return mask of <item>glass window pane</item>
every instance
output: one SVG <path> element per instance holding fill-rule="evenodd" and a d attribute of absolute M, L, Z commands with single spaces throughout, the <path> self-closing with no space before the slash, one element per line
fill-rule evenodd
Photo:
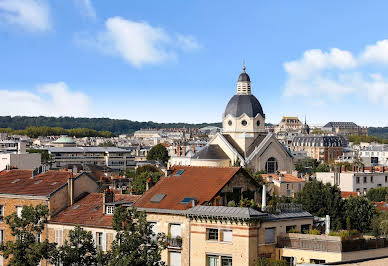
<path fill-rule="evenodd" d="M 221 258 L 222 264 L 222 266 L 232 266 L 232 257 L 223 257 Z"/>
<path fill-rule="evenodd" d="M 223 236 L 222 240 L 225 242 L 232 242 L 232 230 L 222 230 L 222 238 Z"/>
<path fill-rule="evenodd" d="M 218 261 L 218 256 L 208 256 L 208 266 L 219 266 Z"/>

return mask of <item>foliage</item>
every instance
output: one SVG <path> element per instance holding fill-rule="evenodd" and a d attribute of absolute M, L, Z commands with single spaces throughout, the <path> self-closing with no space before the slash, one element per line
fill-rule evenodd
<path fill-rule="evenodd" d="M 322 130 L 318 128 L 314 128 L 311 132 L 311 134 L 316 135 L 318 135 L 327 134 L 327 131 Z"/>
<path fill-rule="evenodd" d="M 240 207 L 245 207 L 252 208 L 256 206 L 256 205 L 253 199 L 250 199 L 244 198 L 240 200 Z"/>
<path fill-rule="evenodd" d="M 107 252 L 108 265 L 126 265 L 141 266 L 145 265 L 149 266 L 154 265 L 166 265 L 161 260 L 161 251 L 166 248 L 166 236 L 163 234 L 159 234 L 155 236 L 152 230 L 152 225 L 147 222 L 145 213 L 137 211 L 135 208 L 126 208 L 121 206 L 115 209 L 112 226 L 116 233 L 116 237 L 112 244 L 111 250 Z"/>
<path fill-rule="evenodd" d="M 60 127 L 56 127 L 40 126 L 41 127 L 34 126 L 30 126 L 23 129 L 14 130 L 10 128 L 0 128 L 0 132 L 17 135 L 26 135 L 33 138 L 40 136 L 66 135 L 78 137 L 111 137 L 115 136 L 110 132 L 106 131 L 97 131 L 93 129 L 85 128 L 75 128 L 65 129 Z"/>
<path fill-rule="evenodd" d="M 23 130 L 30 126 L 41 127 L 43 126 L 48 127 L 60 127 L 65 129 L 76 128 L 86 128 L 98 131 L 108 131 L 114 134 L 127 134 L 143 128 L 153 128 L 157 129 L 162 128 L 200 128 L 208 126 L 213 126 L 222 127 L 221 123 L 204 123 L 198 124 L 176 123 L 169 123 L 141 122 L 122 119 L 98 118 L 85 118 L 63 117 L 49 117 L 41 116 L 37 117 L 17 116 L 12 117 L 10 116 L 0 116 L 0 128 L 11 128 L 17 130 Z"/>
<path fill-rule="evenodd" d="M 296 170 L 300 173 L 305 174 L 309 173 L 316 172 L 316 168 L 318 167 L 319 163 L 316 159 L 309 158 L 305 158 L 296 162 L 295 167 Z"/>
<path fill-rule="evenodd" d="M 160 173 L 159 167 L 158 169 L 157 167 L 150 164 L 146 164 L 146 165 L 141 166 L 137 168 L 136 169 L 136 175 L 138 175 L 144 172 L 149 172 Z"/>
<path fill-rule="evenodd" d="M 373 136 L 375 136 L 381 139 L 383 139 L 387 140 L 388 138 L 388 127 L 369 127 L 368 130 L 368 135 Z"/>
<path fill-rule="evenodd" d="M 101 143 L 97 146 L 104 147 L 115 147 L 115 144 L 110 141 L 106 141 L 106 142 Z"/>
<path fill-rule="evenodd" d="M 387 200 L 388 188 L 388 187 L 375 187 L 377 188 L 372 188 L 368 190 L 366 196 L 368 199 L 369 200 L 373 202 L 378 202 Z"/>
<path fill-rule="evenodd" d="M 290 229 L 288 232 L 291 233 L 301 233 L 301 231 L 295 228 Z"/>
<path fill-rule="evenodd" d="M 341 237 L 342 240 L 349 240 L 362 236 L 358 230 L 352 229 L 353 230 L 349 230 L 331 231 L 329 232 L 329 236 L 337 236 Z"/>
<path fill-rule="evenodd" d="M 365 142 L 369 143 L 373 142 L 382 143 L 388 143 L 388 126 L 386 129 L 385 127 L 384 133 L 380 136 L 384 138 L 383 139 L 379 137 L 371 135 L 365 136 L 352 135 L 348 137 L 349 141 L 354 143 L 355 144 L 360 144 L 361 142 Z"/>
<path fill-rule="evenodd" d="M 256 266 L 286 266 L 288 265 L 286 261 L 284 260 L 277 260 L 270 258 L 262 257 L 258 257 L 257 261 Z"/>
<path fill-rule="evenodd" d="M 9 265 L 16 265 L 37 266 L 42 259 L 51 259 L 55 254 L 55 243 L 50 243 L 46 240 L 42 242 L 37 240 L 37 236 L 41 235 L 45 225 L 47 223 L 48 207 L 44 205 L 39 205 L 35 206 L 24 206 L 21 213 L 21 218 L 15 212 L 5 218 L 6 223 L 10 228 L 12 236 L 15 237 L 13 241 L 8 241 L 4 244 L 1 245 L 1 252 L 5 259 L 10 258 Z"/>
<path fill-rule="evenodd" d="M 308 233 L 308 234 L 315 235 L 321 235 L 321 231 L 317 229 L 310 229 Z"/>
<path fill-rule="evenodd" d="M 295 203 L 302 204 L 304 210 L 308 211 L 315 216 L 324 217 L 329 214 L 331 218 L 331 224 L 332 228 L 337 228 L 339 223 L 343 224 L 343 219 L 344 203 L 341 196 L 341 192 L 339 188 L 330 184 L 323 184 L 321 181 L 313 180 L 305 185 L 302 190 L 296 194 L 295 199 Z"/>
<path fill-rule="evenodd" d="M 228 202 L 227 205 L 229 207 L 236 207 L 236 204 L 234 200 L 232 200 Z"/>
<path fill-rule="evenodd" d="M 241 163 L 240 159 L 238 158 L 234 161 L 233 166 L 236 167 L 240 167 Z"/>
<path fill-rule="evenodd" d="M 322 163 L 320 164 L 316 167 L 315 172 L 330 172 L 330 165 L 328 164 Z"/>
<path fill-rule="evenodd" d="M 366 198 L 358 196 L 359 197 L 352 197 L 352 196 L 345 200 L 345 209 L 344 216 L 350 218 L 350 229 L 356 229 L 361 232 L 366 232 L 370 230 L 373 219 L 376 214 L 376 210 L 374 205 L 367 200 Z"/>
<path fill-rule="evenodd" d="M 169 158 L 168 152 L 166 148 L 166 147 L 161 144 L 156 144 L 158 145 L 153 146 L 147 155 L 147 160 L 155 160 L 160 162 L 161 163 L 166 164 Z"/>
<path fill-rule="evenodd" d="M 262 174 L 266 174 L 266 171 L 262 170 L 263 171 L 254 171 L 253 169 L 249 168 L 245 168 L 245 169 L 252 178 L 261 186 L 264 184 L 264 178 L 263 180 Z"/>
<path fill-rule="evenodd" d="M 140 172 L 142 173 L 136 175 L 132 183 L 132 187 L 134 191 L 134 193 L 139 195 L 144 193 L 146 190 L 146 183 L 148 182 L 150 187 L 154 184 L 156 184 L 159 180 L 162 175 L 162 173 L 158 172 L 151 172 L 147 171 L 145 172 Z"/>
<path fill-rule="evenodd" d="M 33 149 L 27 149 L 26 151 L 29 153 L 40 153 L 41 155 L 42 164 L 43 163 L 47 163 L 51 161 L 52 161 L 52 156 L 49 154 L 47 150 Z"/>
<path fill-rule="evenodd" d="M 57 263 L 57 265 L 60 261 L 63 266 L 81 265 L 97 265 L 97 252 L 94 243 L 93 237 L 91 232 L 82 230 L 78 224 L 74 229 L 69 231 L 69 241 L 65 240 L 64 244 L 58 248 Z"/>
<path fill-rule="evenodd" d="M 375 218 L 372 222 L 372 231 L 373 235 L 377 237 L 380 236 L 384 237 L 388 237 L 388 212 L 380 212 Z"/>

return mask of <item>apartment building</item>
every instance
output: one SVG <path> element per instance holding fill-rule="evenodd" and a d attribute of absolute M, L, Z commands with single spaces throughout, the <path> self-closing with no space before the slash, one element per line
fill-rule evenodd
<path fill-rule="evenodd" d="M 366 166 L 388 166 L 388 145 L 386 144 L 377 144 L 373 145 L 365 146 L 360 147 L 359 154 L 360 157 L 365 165 Z"/>
<path fill-rule="evenodd" d="M 53 158 L 54 162 L 54 168 L 60 168 L 65 167 L 70 164 L 92 164 L 100 166 L 108 167 L 114 169 L 123 170 L 128 167 L 133 166 L 134 157 L 129 150 L 119 148 L 115 147 L 48 147 L 47 149 L 49 153 Z"/>
<path fill-rule="evenodd" d="M 11 231 L 5 223 L 4 217 L 16 212 L 20 215 L 23 207 L 29 205 L 35 206 L 41 204 L 48 206 L 49 210 L 49 217 L 53 216 L 67 206 L 71 205 L 83 192 L 93 192 L 97 190 L 98 186 L 94 179 L 85 173 L 81 173 L 74 176 L 72 172 L 58 171 L 50 171 L 34 175 L 34 171 L 26 170 L 5 170 L 0 172 L 0 241 L 5 242 L 14 238 L 11 234 Z M 40 239 L 46 239 L 46 234 L 44 230 Z M 3 265 L 3 258 L 0 256 L 0 265 Z"/>
<path fill-rule="evenodd" d="M 362 194 L 366 194 L 369 189 L 379 187 L 384 187 L 388 186 L 388 172 L 371 172 L 373 171 L 356 172 L 352 171 L 348 172 L 320 172 L 316 173 L 316 179 L 324 183 L 337 184 L 341 191 L 348 192 L 358 192 Z"/>
<path fill-rule="evenodd" d="M 327 163 L 331 162 L 337 159 L 343 152 L 343 148 L 347 146 L 347 142 L 345 138 L 339 135 L 337 136 L 298 136 L 294 138 L 292 143 L 290 147 L 291 152 L 297 152 L 302 151 L 306 152 L 308 157 Z"/>

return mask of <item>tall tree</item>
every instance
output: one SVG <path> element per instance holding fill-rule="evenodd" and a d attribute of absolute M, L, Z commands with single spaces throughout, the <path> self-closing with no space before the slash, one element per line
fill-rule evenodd
<path fill-rule="evenodd" d="M 42 242 L 39 240 L 42 232 L 47 222 L 48 210 L 47 206 L 43 205 L 34 206 L 24 206 L 21 213 L 21 218 L 15 212 L 5 218 L 6 224 L 11 228 L 11 234 L 16 238 L 12 241 L 8 241 L 4 244 L 1 245 L 1 252 L 5 259 L 11 258 L 10 259 L 9 265 L 26 266 L 35 266 L 39 264 L 42 259 L 52 259 L 56 250 L 56 243 L 50 243 L 46 240 Z"/>
<path fill-rule="evenodd" d="M 366 198 L 360 196 L 356 197 L 349 197 L 345 202 L 345 211 L 344 216 L 349 217 L 350 225 L 351 229 L 356 229 L 361 232 L 366 232 L 370 230 L 372 222 L 376 214 L 376 210 L 373 204 L 369 202 Z"/>
<path fill-rule="evenodd" d="M 153 146 L 147 155 L 147 160 L 156 160 L 160 162 L 161 163 L 166 164 L 169 158 L 167 149 L 162 144 L 158 144 L 154 146 Z"/>
<path fill-rule="evenodd" d="M 146 221 L 146 215 L 144 212 L 140 212 L 133 208 L 119 207 L 115 209 L 112 226 L 116 233 L 116 237 L 112 244 L 111 250 L 107 254 L 109 265 L 116 266 L 116 265 L 149 266 L 165 265 L 165 263 L 161 261 L 161 251 L 166 248 L 166 242 L 167 240 L 164 234 L 159 234 L 156 236 L 153 232 L 151 224 Z"/>
<path fill-rule="evenodd" d="M 64 266 L 70 266 L 93 265 L 97 265 L 97 253 L 92 234 L 90 231 L 85 231 L 77 225 L 74 229 L 69 231 L 69 241 L 65 240 L 64 244 L 58 248 L 58 253 L 56 261 Z"/>
<path fill-rule="evenodd" d="M 380 236 L 384 237 L 388 237 L 388 212 L 384 211 L 386 212 L 381 212 L 376 216 L 375 217 L 372 222 L 372 231 L 373 235 L 377 237 Z"/>
<path fill-rule="evenodd" d="M 375 202 L 386 201 L 387 199 L 388 191 L 388 187 L 375 187 L 377 188 L 372 188 L 368 190 L 366 196 L 370 201 Z"/>

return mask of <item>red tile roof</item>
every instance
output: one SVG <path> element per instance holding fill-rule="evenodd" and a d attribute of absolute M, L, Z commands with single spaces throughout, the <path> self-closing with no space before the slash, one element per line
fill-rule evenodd
<path fill-rule="evenodd" d="M 5 171 L 0 171 L 0 194 L 28 195 L 33 196 L 48 196 L 62 186 L 67 183 L 68 178 L 72 176 L 72 172 L 62 171 L 50 171 L 37 175 L 32 178 L 32 170 L 9 170 Z"/>
<path fill-rule="evenodd" d="M 297 177 L 290 174 L 284 174 L 283 176 L 284 178 L 282 182 L 290 182 L 288 183 L 295 182 L 303 182 L 306 180 Z M 262 177 L 267 181 L 269 177 L 271 177 L 279 181 L 280 177 L 279 175 L 273 174 L 262 174 Z"/>
<path fill-rule="evenodd" d="M 87 195 L 75 203 L 59 213 L 50 220 L 49 223 L 65 224 L 80 225 L 94 227 L 111 227 L 112 223 L 113 215 L 108 215 L 103 213 L 103 193 L 92 193 Z M 135 202 L 141 195 L 115 194 L 115 202 Z"/>
<path fill-rule="evenodd" d="M 383 201 L 381 202 L 373 202 L 373 203 L 375 206 L 377 210 L 382 211 L 388 211 L 388 203 Z"/>
<path fill-rule="evenodd" d="M 223 188 L 228 181 L 240 171 L 241 167 L 230 167 L 226 168 L 210 167 L 200 167 L 176 166 L 168 177 L 162 177 L 159 182 L 147 191 L 144 194 L 135 204 L 136 207 L 181 210 L 187 209 L 191 207 L 191 204 L 181 204 L 182 199 L 186 197 L 191 197 L 196 198 L 197 204 L 201 205 L 210 200 Z M 156 203 L 150 201 L 153 196 L 159 194 L 164 194 L 166 195 L 160 202 Z M 176 174 L 178 170 L 184 170 L 182 174 L 178 176 Z"/>
<path fill-rule="evenodd" d="M 343 198 L 347 198 L 351 196 L 356 197 L 358 196 L 358 192 L 353 192 L 341 191 L 341 197 Z"/>

